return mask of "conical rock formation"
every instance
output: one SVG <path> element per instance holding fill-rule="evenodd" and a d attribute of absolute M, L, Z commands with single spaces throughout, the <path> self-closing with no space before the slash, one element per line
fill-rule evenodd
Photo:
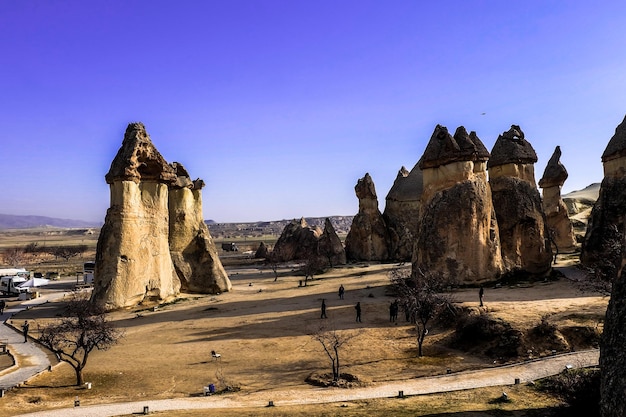
<path fill-rule="evenodd" d="M 337 234 L 329 218 L 326 217 L 323 232 L 319 239 L 318 246 L 319 255 L 325 259 L 330 267 L 341 265 L 346 263 L 346 257 L 345 250 L 340 239 Z"/>
<path fill-rule="evenodd" d="M 499 225 L 502 257 L 507 273 L 527 272 L 531 274 L 540 275 L 547 274 L 551 270 L 552 255 L 542 202 L 535 182 L 534 171 L 534 164 L 537 160 L 536 154 L 530 143 L 524 138 L 524 134 L 519 126 L 513 125 L 510 130 L 500 135 L 494 144 L 488 164 L 489 174 L 489 182 L 491 187 L 493 204 Z"/>
<path fill-rule="evenodd" d="M 323 232 L 321 228 L 309 226 L 305 219 L 301 217 L 300 221 L 293 219 L 284 229 L 275 245 L 271 255 L 273 260 L 277 262 L 284 262 L 294 260 L 298 260 L 309 259 L 313 256 L 319 256 L 318 245 L 318 241 Z"/>
<path fill-rule="evenodd" d="M 177 179 L 174 171 L 155 148 L 142 123 L 131 123 L 126 130 L 122 146 L 115 157 L 105 178 L 110 187 L 111 204 L 99 237 L 97 247 L 95 277 L 92 301 L 109 309 L 133 306 L 145 301 L 163 301 L 177 294 L 181 287 L 169 253 L 168 233 L 169 225 L 168 200 L 168 186 L 174 183 Z"/>
<path fill-rule="evenodd" d="M 386 224 L 378 208 L 378 202 L 374 184 L 372 179 L 367 172 L 364 177 L 358 180 L 354 190 L 359 201 L 359 211 L 353 219 L 350 230 L 346 238 L 345 245 L 346 256 L 348 260 L 355 261 L 386 261 L 389 257 L 388 246 L 389 238 Z"/>
<path fill-rule="evenodd" d="M 389 258 L 396 261 L 411 261 L 413 253 L 413 247 L 417 234 L 418 221 L 420 209 L 420 203 L 423 187 L 423 176 L 418 162 L 411 171 L 407 171 L 405 167 L 401 168 L 392 187 L 386 197 L 386 203 L 383 217 L 387 226 L 389 234 Z"/>
<path fill-rule="evenodd" d="M 561 153 L 560 147 L 557 146 L 545 169 L 543 176 L 540 180 L 539 185 L 543 190 L 543 207 L 546 217 L 546 222 L 550 235 L 551 240 L 557 252 L 570 252 L 576 249 L 576 242 L 572 224 L 568 214 L 567 207 L 561 197 L 561 188 L 568 176 L 567 170 L 560 161 Z"/>
<path fill-rule="evenodd" d="M 438 271 L 445 278 L 457 279 L 464 283 L 476 283 L 496 280 L 502 272 L 498 226 L 491 200 L 491 192 L 486 176 L 486 161 L 489 157 L 489 153 L 473 131 L 469 135 L 463 126 L 459 127 L 453 138 L 445 127 L 437 125 L 429 142 L 420 163 L 424 178 L 422 199 L 418 230 L 413 257 L 413 275 L 418 276 L 423 272 Z"/>

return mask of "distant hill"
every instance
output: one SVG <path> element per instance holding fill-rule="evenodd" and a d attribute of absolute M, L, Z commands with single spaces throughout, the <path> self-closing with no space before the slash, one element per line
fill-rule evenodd
<path fill-rule="evenodd" d="M 78 220 L 64 219 L 54 218 L 42 216 L 16 215 L 0 214 L 0 230 L 13 229 L 28 229 L 45 227 L 64 228 L 88 228 L 99 227 L 103 224 Z"/>
<path fill-rule="evenodd" d="M 563 200 L 569 199 L 574 200 L 581 200 L 589 202 L 595 202 L 599 196 L 599 192 L 601 184 L 599 183 L 593 183 L 581 190 L 577 190 L 561 196 Z"/>

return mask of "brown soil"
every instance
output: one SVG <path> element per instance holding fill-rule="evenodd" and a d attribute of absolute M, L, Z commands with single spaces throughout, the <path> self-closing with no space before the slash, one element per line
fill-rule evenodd
<path fill-rule="evenodd" d="M 248 264 L 243 267 L 228 267 L 234 291 L 219 295 L 182 295 L 173 303 L 154 308 L 147 307 L 112 313 L 111 318 L 126 334 L 119 344 L 107 351 L 96 351 L 90 356 L 84 379 L 93 383 L 91 390 L 73 387 L 74 375 L 70 366 L 63 364 L 33 379 L 25 386 L 7 393 L 1 404 L 0 416 L 71 405 L 75 396 L 80 396 L 82 404 L 130 401 L 149 398 L 201 396 L 203 386 L 213 382 L 218 388 L 235 387 L 244 392 L 278 389 L 308 389 L 305 381 L 311 374 L 330 372 L 330 363 L 320 345 L 309 336 L 322 322 L 355 337 L 341 351 L 342 372 L 356 376 L 361 384 L 410 378 L 493 365 L 493 360 L 480 352 L 472 355 L 443 344 L 453 330 L 445 328 L 433 328 L 426 339 L 423 358 L 416 357 L 415 329 L 401 318 L 397 324 L 389 322 L 388 307 L 392 298 L 388 293 L 388 273 L 398 265 L 355 265 L 336 269 L 317 277 L 305 287 L 298 286 L 303 277 L 297 274 L 295 265 L 285 268 L 276 282 L 270 268 Z M 548 317 L 558 328 L 595 327 L 604 315 L 607 299 L 593 294 L 580 293 L 566 278 L 556 281 L 485 289 L 485 309 L 490 314 L 509 323 L 512 327 L 525 331 L 541 323 L 542 317 Z M 57 315 L 59 305 L 49 304 L 20 313 L 18 319 L 35 319 L 42 322 Z M 456 291 L 457 303 L 468 308 L 478 309 L 478 290 L 472 288 Z M 363 323 L 355 323 L 354 304 L 361 301 Z M 326 299 L 328 319 L 319 319 L 321 299 Z M 337 289 L 341 283 L 346 289 L 345 300 L 339 300 Z M 570 346 L 579 349 L 584 338 L 579 337 Z M 217 361 L 210 356 L 213 349 L 222 355 Z"/>

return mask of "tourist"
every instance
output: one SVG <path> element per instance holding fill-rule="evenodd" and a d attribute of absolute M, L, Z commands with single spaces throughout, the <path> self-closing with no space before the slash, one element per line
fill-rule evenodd
<path fill-rule="evenodd" d="M 361 322 L 361 309 L 360 302 L 357 302 L 356 306 L 355 304 L 356 316 L 356 322 Z"/>
<path fill-rule="evenodd" d="M 480 307 L 483 307 L 483 305 L 484 289 L 482 285 L 481 284 L 479 291 L 479 295 Z"/>
<path fill-rule="evenodd" d="M 343 285 L 340 285 L 338 293 L 340 299 L 344 299 L 344 296 L 345 290 Z"/>
<path fill-rule="evenodd" d="M 322 300 L 321 309 L 321 317 L 319 318 L 327 318 L 326 312 L 326 308 L 325 299 Z"/>
<path fill-rule="evenodd" d="M 24 337 L 24 342 L 25 344 L 28 340 L 27 335 L 28 337 L 29 325 L 28 321 L 25 321 L 23 325 L 22 326 L 23 333 Z"/>

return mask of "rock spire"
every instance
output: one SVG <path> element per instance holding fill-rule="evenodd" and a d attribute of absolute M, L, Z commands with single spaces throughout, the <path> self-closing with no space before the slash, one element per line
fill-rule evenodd
<path fill-rule="evenodd" d="M 477 283 L 495 280 L 501 275 L 502 269 L 498 228 L 496 217 L 491 201 L 491 191 L 487 181 L 486 162 L 490 155 L 474 131 L 468 134 L 463 126 L 457 129 L 453 137 L 444 126 L 437 125 L 421 159 L 419 165 L 423 172 L 423 190 L 419 223 L 412 261 L 414 276 L 419 276 L 420 271 L 436 271 L 446 278 L 457 279 L 464 283 Z"/>
<path fill-rule="evenodd" d="M 541 198 L 535 182 L 534 167 L 537 157 L 533 147 L 525 138 L 520 126 L 512 125 L 510 130 L 500 135 L 494 145 L 488 165 L 493 204 L 496 214 L 500 232 L 501 251 L 506 273 L 526 272 L 537 275 L 547 274 L 551 270 L 552 254 Z"/>

